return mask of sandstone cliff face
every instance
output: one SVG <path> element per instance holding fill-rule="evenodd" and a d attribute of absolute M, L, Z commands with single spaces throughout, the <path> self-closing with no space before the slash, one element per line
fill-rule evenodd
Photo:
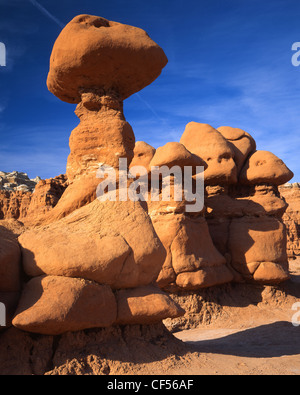
<path fill-rule="evenodd" d="M 296 183 L 292 184 L 286 184 L 280 187 L 280 192 L 289 206 L 283 216 L 283 220 L 286 226 L 287 232 L 287 251 L 289 256 L 291 257 L 300 255 L 300 183 Z"/>
<path fill-rule="evenodd" d="M 26 217 L 27 213 L 30 203 L 32 194 L 37 184 L 41 180 L 38 176 L 36 179 L 31 180 L 26 173 L 14 171 L 10 173 L 0 171 L 0 219 L 20 219 Z"/>
<path fill-rule="evenodd" d="M 22 219 L 26 217 L 31 200 L 32 192 L 14 191 L 6 191 L 0 190 L 0 219 Z"/>
<path fill-rule="evenodd" d="M 0 221 L 0 301 L 6 306 L 6 321 L 7 325 L 10 325 L 21 294 L 22 282 L 22 274 L 21 251 L 19 244 L 17 240 L 18 234 L 22 232 L 21 225 L 19 229 L 16 225 L 10 223 L 10 221 Z"/>
<path fill-rule="evenodd" d="M 0 219 L 13 219 L 26 221 L 26 218 L 31 220 L 35 217 L 48 211 L 56 205 L 67 186 L 67 180 L 65 175 L 61 175 L 52 179 L 42 180 L 38 177 L 34 180 L 28 180 L 30 178 L 22 176 L 26 173 L 12 172 L 14 173 L 4 173 L 10 175 L 6 177 L 6 181 L 10 180 L 11 181 L 9 188 L 7 183 L 3 183 L 2 190 L 0 186 Z M 2 171 L 0 174 L 4 174 Z M 25 184 L 27 182 L 29 186 Z"/>

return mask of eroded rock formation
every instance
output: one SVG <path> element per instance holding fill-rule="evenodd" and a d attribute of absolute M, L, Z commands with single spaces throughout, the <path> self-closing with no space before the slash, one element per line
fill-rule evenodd
<path fill-rule="evenodd" d="M 28 175 L 26 173 L 14 171 L 10 173 L 0 171 L 0 190 L 9 191 L 17 191 L 32 192 L 35 188 L 36 184 L 41 180 L 39 176 L 34 179 L 29 179 Z"/>
<path fill-rule="evenodd" d="M 289 278 L 286 248 L 286 233 L 282 218 L 288 204 L 281 197 L 277 187 L 292 178 L 293 174 L 280 159 L 270 152 L 256 150 L 256 143 L 249 133 L 237 128 L 223 127 L 216 129 L 209 125 L 192 122 L 187 125 L 180 142 L 170 148 L 170 143 L 156 150 L 150 162 L 150 166 L 159 164 L 172 166 L 180 163 L 181 156 L 187 160 L 179 146 L 187 148 L 190 156 L 189 166 L 193 166 L 192 155 L 202 158 L 206 164 L 204 172 L 205 187 L 204 208 L 200 213 L 186 213 L 184 198 L 181 202 L 173 200 L 165 202 L 148 202 L 149 211 L 155 229 L 167 251 L 167 257 L 157 283 L 163 288 L 171 291 L 194 290 L 233 281 L 255 281 L 267 284 L 277 284 Z M 138 156 L 134 159 L 138 164 Z"/>
<path fill-rule="evenodd" d="M 0 296 L 8 306 L 8 315 L 14 327 L 5 333 L 5 342 L 23 338 L 26 344 L 26 372 L 31 370 L 27 359 L 33 361 L 33 373 L 53 370 L 49 365 L 58 336 L 74 338 L 70 332 L 79 332 L 78 338 L 87 336 L 84 330 L 95 328 L 109 328 L 94 335 L 106 339 L 111 330 L 117 338 L 120 331 L 134 332 L 132 325 L 148 325 L 141 331 L 161 330 L 160 321 L 184 316 L 184 310 L 164 291 L 193 293 L 202 289 L 235 281 L 277 284 L 289 278 L 285 228 L 282 219 L 288 205 L 277 188 L 291 179 L 293 174 L 280 159 L 270 152 L 257 150 L 253 137 L 242 129 L 227 127 L 215 128 L 209 125 L 192 122 L 187 125 L 180 142 L 170 142 L 156 149 L 144 142 L 135 142 L 135 136 L 123 113 L 123 100 L 142 89 L 156 79 L 167 62 L 164 52 L 143 30 L 90 15 L 79 15 L 64 28 L 53 47 L 47 84 L 49 90 L 61 100 L 77 104 L 76 113 L 81 122 L 71 133 L 66 175 L 39 182 L 33 191 L 2 191 L 0 198 L 0 218 L 15 218 L 23 221 L 0 222 Z M 97 173 L 100 165 L 110 166 L 118 175 L 120 158 L 126 159 L 130 170 L 142 165 L 146 170 L 144 176 L 149 182 L 156 181 L 159 187 L 157 200 L 137 201 L 101 201 L 96 198 L 96 187 L 105 178 Z M 190 171 L 189 178 L 184 178 L 178 199 L 176 174 L 170 174 L 170 195 L 164 200 L 164 176 L 150 170 L 163 167 Z M 201 208 L 193 210 L 198 199 L 185 194 L 189 180 L 196 191 L 203 176 L 205 187 Z M 37 356 L 41 347 L 47 353 L 39 364 Z M 25 332 L 38 334 L 36 345 L 29 338 Z M 288 232 L 290 243 L 295 243 L 291 225 Z M 8 343 L 1 343 L 2 350 L 12 349 Z M 54 357 L 63 365 L 59 353 Z M 117 196 L 122 190 L 116 185 Z"/>
<path fill-rule="evenodd" d="M 30 180 L 25 173 L 12 172 L 14 173 L 4 173 L 7 174 L 14 174 L 14 178 L 5 178 L 14 181 L 9 188 L 3 187 L 0 186 L 0 219 L 14 219 L 26 222 L 27 221 L 31 221 L 40 215 L 45 213 L 54 207 L 61 197 L 68 184 L 66 176 L 62 175 L 50 179 L 42 180 L 38 177 L 34 180 Z M 27 181 L 29 185 L 23 184 Z"/>
<path fill-rule="evenodd" d="M 287 209 L 283 216 L 283 220 L 287 230 L 287 252 L 290 257 L 300 256 L 300 183 L 295 183 L 291 184 L 287 183 L 287 184 L 281 186 L 279 190 L 288 205 Z"/>
<path fill-rule="evenodd" d="M 85 15 L 74 18 L 61 33 L 54 46 L 51 58 L 48 85 L 50 91 L 63 100 L 78 104 L 76 111 L 81 123 L 72 133 L 70 139 L 70 153 L 67 166 L 68 185 L 54 209 L 40 214 L 33 226 L 19 237 L 25 274 L 31 278 L 25 285 L 13 323 L 16 328 L 36 333 L 51 335 L 97 327 L 108 327 L 114 324 L 145 324 L 156 323 L 167 317 L 176 317 L 183 314 L 183 310 L 154 284 L 165 258 L 165 250 L 154 230 L 150 218 L 140 202 L 123 201 L 101 202 L 95 198 L 96 186 L 99 182 L 95 174 L 101 162 L 118 170 L 119 158 L 126 158 L 129 165 L 134 155 L 135 138 L 131 127 L 125 120 L 122 100 L 149 84 L 159 75 L 167 60 L 161 48 L 142 30 L 96 17 Z M 39 194 L 31 203 L 38 205 Z M 155 302 L 149 307 L 150 300 Z"/>

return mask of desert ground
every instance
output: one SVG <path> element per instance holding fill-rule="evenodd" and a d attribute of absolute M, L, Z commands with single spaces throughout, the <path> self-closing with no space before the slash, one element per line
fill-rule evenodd
<path fill-rule="evenodd" d="M 233 374 L 250 375 L 300 375 L 300 327 L 292 326 L 292 316 L 296 313 L 292 309 L 293 302 L 300 301 L 300 257 L 290 262 L 291 279 L 284 286 L 277 289 L 273 287 L 265 287 L 264 291 L 263 300 L 256 304 L 250 304 L 246 306 L 226 306 L 222 315 L 210 324 L 199 325 L 198 328 L 180 331 L 174 335 L 192 349 L 200 353 L 198 357 L 192 353 L 186 367 L 182 366 L 167 373 L 172 374 L 209 374 L 229 375 Z"/>

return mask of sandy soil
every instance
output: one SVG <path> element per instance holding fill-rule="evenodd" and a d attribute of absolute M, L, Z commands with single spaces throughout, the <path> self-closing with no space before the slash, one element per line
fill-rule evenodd
<path fill-rule="evenodd" d="M 274 293 L 271 298 L 271 303 L 264 302 L 242 308 L 238 307 L 228 309 L 227 313 L 210 325 L 200 325 L 195 329 L 185 330 L 175 333 L 175 336 L 200 353 L 201 357 L 191 362 L 188 370 L 190 374 L 215 374 L 226 375 L 231 374 L 254 375 L 300 375 L 300 326 L 295 327 L 292 323 L 293 315 L 298 312 L 291 309 L 295 302 L 300 301 L 300 257 L 299 259 L 290 262 L 291 279 L 285 286 L 286 299 L 282 300 L 282 294 L 277 301 Z M 300 324 L 300 316 L 293 319 Z M 183 369 L 182 374 L 188 373 Z"/>

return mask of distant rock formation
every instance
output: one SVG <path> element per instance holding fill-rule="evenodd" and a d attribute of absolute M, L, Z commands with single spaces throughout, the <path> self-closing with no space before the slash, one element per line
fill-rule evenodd
<path fill-rule="evenodd" d="M 14 191 L 29 192 L 33 192 L 37 183 L 42 179 L 39 177 L 34 178 L 36 179 L 29 179 L 28 175 L 26 173 L 14 171 L 10 173 L 0 171 L 0 190 L 3 191 Z"/>
<path fill-rule="evenodd" d="M 279 190 L 281 194 L 284 198 L 288 205 L 287 209 L 283 216 L 283 220 L 286 226 L 287 230 L 287 252 L 289 257 L 300 256 L 300 183 L 295 183 L 291 184 L 287 183 L 287 184 L 281 186 Z"/>
<path fill-rule="evenodd" d="M 39 176 L 32 180 L 29 179 L 26 173 L 23 173 L 15 171 L 11 173 L 0 172 L 0 202 L 0 219 L 14 219 L 22 221 L 26 221 L 26 219 L 30 221 L 54 207 L 58 202 L 67 186 L 67 179 L 65 175 L 61 175 L 47 180 L 41 180 Z"/>

